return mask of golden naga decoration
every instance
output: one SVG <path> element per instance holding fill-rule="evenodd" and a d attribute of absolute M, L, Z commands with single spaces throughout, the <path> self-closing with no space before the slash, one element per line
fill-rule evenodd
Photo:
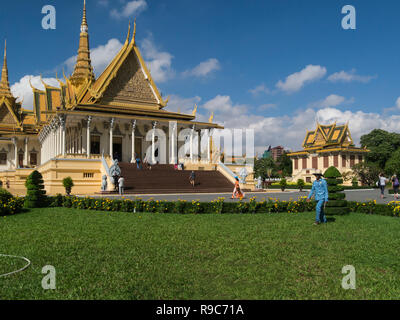
<path fill-rule="evenodd" d="M 209 119 L 209 123 L 212 123 L 213 121 L 214 116 L 214 112 L 212 112 L 210 118 Z"/>
<path fill-rule="evenodd" d="M 196 116 L 197 111 L 198 107 L 196 103 L 192 114 L 194 116 Z"/>

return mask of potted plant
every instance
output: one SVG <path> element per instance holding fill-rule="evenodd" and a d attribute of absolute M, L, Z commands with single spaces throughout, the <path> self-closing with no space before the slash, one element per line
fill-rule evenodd
<path fill-rule="evenodd" d="M 74 185 L 73 181 L 71 177 L 67 177 L 63 179 L 63 185 L 66 191 L 67 196 L 70 196 L 72 189 L 72 188 Z"/>
<path fill-rule="evenodd" d="M 285 190 L 287 186 L 287 180 L 284 178 L 282 178 L 279 183 L 279 184 L 281 188 L 282 192 L 285 191 Z"/>
<path fill-rule="evenodd" d="M 305 181 L 302 179 L 298 179 L 297 182 L 297 187 L 299 188 L 300 192 L 302 192 L 305 185 Z"/>

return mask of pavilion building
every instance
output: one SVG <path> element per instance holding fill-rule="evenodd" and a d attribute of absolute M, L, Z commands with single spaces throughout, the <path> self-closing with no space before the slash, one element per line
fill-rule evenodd
<path fill-rule="evenodd" d="M 293 168 L 292 181 L 295 182 L 299 179 L 303 179 L 307 183 L 313 182 L 315 178 L 313 174 L 317 171 L 324 171 L 331 166 L 336 167 L 342 174 L 346 172 L 352 172 L 352 167 L 356 164 L 365 161 L 365 156 L 370 151 L 365 148 L 360 148 L 356 147 L 351 136 L 348 124 L 342 125 L 337 125 L 336 123 L 329 125 L 325 125 L 317 124 L 315 131 L 307 131 L 303 144 L 303 150 L 294 152 L 288 154 L 292 161 Z M 351 181 L 347 181 L 346 184 L 351 184 Z"/>
<path fill-rule="evenodd" d="M 11 92 L 8 77 L 7 57 L 5 46 L 0 86 L 0 180 L 4 183 L 11 184 L 11 188 L 18 193 L 24 194 L 26 177 L 35 169 L 42 173 L 48 194 L 63 193 L 62 179 L 69 175 L 73 178 L 75 185 L 74 191 L 79 194 L 92 194 L 99 191 L 102 179 L 115 158 L 122 162 L 135 162 L 136 157 L 144 159 L 146 153 L 155 164 L 159 159 L 160 138 L 153 129 L 159 129 L 165 132 L 166 147 L 165 154 L 170 164 L 184 162 L 189 167 L 205 170 L 215 169 L 217 151 L 213 149 L 211 136 L 214 129 L 224 129 L 219 125 L 212 122 L 213 116 L 206 122 L 196 122 L 196 106 L 192 114 L 184 114 L 165 110 L 168 100 L 164 100 L 157 87 L 136 44 L 136 22 L 132 34 L 130 26 L 122 48 L 100 76 L 96 79 L 91 62 L 86 6 L 84 4 L 77 61 L 71 77 L 63 75 L 63 79 L 58 79 L 59 87 L 53 87 L 43 82 L 44 90 L 32 87 L 34 99 L 33 111 L 23 109 L 22 104 Z M 205 151 L 200 149 L 200 143 L 193 143 L 201 130 L 207 134 Z M 185 155 L 178 154 L 178 150 L 187 142 L 190 147 Z M 190 133 L 183 138 L 180 134 L 184 131 Z"/>

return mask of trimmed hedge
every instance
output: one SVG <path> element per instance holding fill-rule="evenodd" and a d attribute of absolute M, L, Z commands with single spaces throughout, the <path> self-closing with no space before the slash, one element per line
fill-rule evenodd
<path fill-rule="evenodd" d="M 327 215 L 344 215 L 349 213 L 349 209 L 347 206 L 347 201 L 345 200 L 344 187 L 340 185 L 343 181 L 342 176 L 338 169 L 332 166 L 327 169 L 324 174 L 328 185 L 329 199 L 328 203 L 326 204 L 325 213 Z"/>
<path fill-rule="evenodd" d="M 164 213 L 187 214 L 250 214 L 281 213 L 285 212 L 294 213 L 315 211 L 316 201 L 306 202 L 306 197 L 301 197 L 297 200 L 293 201 L 281 201 L 271 198 L 258 201 L 256 197 L 251 198 L 249 202 L 240 201 L 234 202 L 225 202 L 223 198 L 219 198 L 213 201 L 209 202 L 187 201 L 181 200 L 174 202 L 150 199 L 146 201 L 140 199 L 134 200 L 125 199 L 121 200 L 114 200 L 103 198 L 95 198 L 87 197 L 85 198 L 58 196 L 48 198 L 48 207 L 65 207 L 86 210 L 143 213 Z M 376 200 L 365 203 L 351 202 L 346 201 L 346 206 L 342 207 L 332 207 L 334 200 L 329 200 L 326 210 L 333 210 L 335 215 L 339 214 L 343 214 L 343 211 L 373 214 L 388 216 L 400 216 L 400 202 L 392 202 L 387 205 L 376 204 Z M 343 205 L 344 201 L 338 200 L 341 203 L 335 203 Z"/>
<path fill-rule="evenodd" d="M 27 190 L 27 196 L 25 197 L 25 201 L 24 206 L 27 208 L 38 208 L 46 206 L 47 199 L 42 174 L 35 170 L 28 177 L 25 183 Z"/>

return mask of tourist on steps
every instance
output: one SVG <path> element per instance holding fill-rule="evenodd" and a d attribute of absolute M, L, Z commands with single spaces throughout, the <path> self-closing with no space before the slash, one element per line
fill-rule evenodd
<path fill-rule="evenodd" d="M 193 188 L 195 187 L 195 176 L 196 178 L 195 173 L 193 170 L 190 175 L 189 180 Z"/>
<path fill-rule="evenodd" d="M 313 195 L 314 195 L 317 203 L 316 208 L 316 220 L 314 224 L 314 225 L 318 225 L 321 223 L 326 223 L 327 221 L 324 210 L 325 206 L 328 201 L 329 197 L 328 189 L 326 180 L 322 179 L 322 173 L 313 173 L 316 177 L 316 179 L 313 183 L 312 188 L 308 196 L 307 201 L 308 203 Z"/>
<path fill-rule="evenodd" d="M 123 176 L 120 176 L 119 181 L 118 179 L 119 193 L 121 196 L 124 194 L 124 180 Z"/>

